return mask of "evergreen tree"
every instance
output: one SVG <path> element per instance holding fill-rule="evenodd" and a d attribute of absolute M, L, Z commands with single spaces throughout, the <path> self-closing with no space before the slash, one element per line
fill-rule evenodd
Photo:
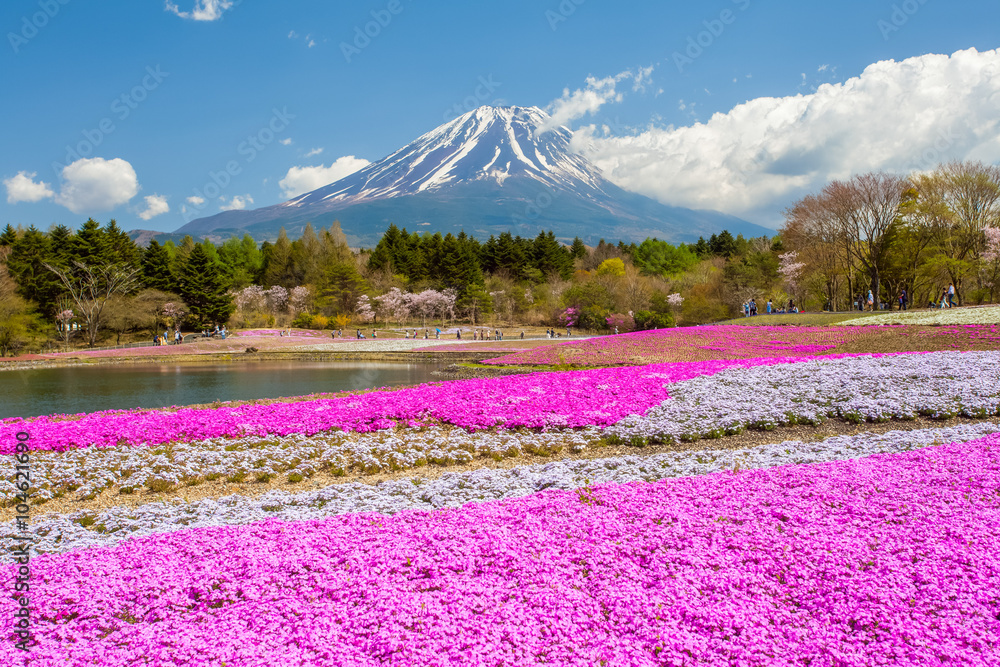
<path fill-rule="evenodd" d="M 264 286 L 280 285 L 286 287 L 294 287 L 289 279 L 291 275 L 292 247 L 284 228 L 282 226 L 275 244 L 271 246 L 265 259 L 264 274 Z"/>
<path fill-rule="evenodd" d="M 224 324 L 236 309 L 232 298 L 227 292 L 227 286 L 219 265 L 211 260 L 201 244 L 194 246 L 179 275 L 178 284 L 180 293 L 192 314 L 200 324 Z"/>
<path fill-rule="evenodd" d="M 533 266 L 544 274 L 557 273 L 564 281 L 572 275 L 573 267 L 572 258 L 567 250 L 556 239 L 551 229 L 548 233 L 540 232 L 533 243 Z"/>
<path fill-rule="evenodd" d="M 710 254 L 710 250 L 709 245 L 703 237 L 699 237 L 698 241 L 691 248 L 694 252 L 699 258 L 704 258 Z"/>
<path fill-rule="evenodd" d="M 179 275 L 188 258 L 196 245 L 191 235 L 186 235 L 179 245 L 174 246 L 173 251 L 168 246 L 168 251 L 171 255 L 171 270 L 175 275 Z M 164 244 L 166 248 L 169 244 Z"/>
<path fill-rule="evenodd" d="M 176 281 L 170 269 L 170 258 L 166 249 L 153 239 L 145 250 L 141 261 L 142 277 L 142 282 L 145 287 L 166 292 L 173 292 L 177 290 Z"/>
<path fill-rule="evenodd" d="M 577 236 L 574 240 L 570 250 L 571 254 L 574 259 L 581 259 L 587 256 L 587 249 L 582 240 Z"/>
<path fill-rule="evenodd" d="M 367 286 L 363 278 L 358 272 L 354 262 L 339 262 L 330 266 L 324 277 L 320 292 L 320 306 L 334 313 L 350 313 L 354 310 L 359 296 L 363 293 Z"/>
<path fill-rule="evenodd" d="M 18 238 L 17 234 L 13 227 L 8 222 L 0 236 L 0 247 L 12 247 Z"/>
<path fill-rule="evenodd" d="M 737 253 L 737 242 L 728 230 L 725 230 L 718 235 L 712 235 L 709 240 L 708 244 L 710 253 L 717 256 L 726 257 L 731 257 Z"/>
<path fill-rule="evenodd" d="M 91 218 L 87 220 L 72 239 L 72 258 L 89 266 L 97 266 L 112 262 L 108 241 L 105 233 L 97 222 Z"/>
<path fill-rule="evenodd" d="M 112 218 L 103 229 L 107 251 L 107 261 L 125 264 L 135 267 L 139 267 L 141 254 L 139 249 L 131 238 L 117 224 Z"/>
<path fill-rule="evenodd" d="M 50 255 L 54 262 L 65 264 L 70 260 L 73 250 L 73 232 L 66 225 L 58 224 L 49 229 L 49 235 Z"/>
<path fill-rule="evenodd" d="M 399 246 L 401 235 L 399 230 L 395 224 L 390 224 L 388 228 L 379 241 L 369 258 L 368 267 L 371 270 L 386 270 L 397 271 L 396 263 L 399 253 Z"/>
<path fill-rule="evenodd" d="M 57 276 L 43 265 L 52 260 L 49 241 L 45 234 L 38 230 L 34 226 L 30 226 L 23 236 L 14 243 L 7 261 L 8 270 L 17 284 L 20 296 L 37 304 L 42 312 L 50 316 L 55 313 L 57 297 L 62 293 L 63 288 Z"/>

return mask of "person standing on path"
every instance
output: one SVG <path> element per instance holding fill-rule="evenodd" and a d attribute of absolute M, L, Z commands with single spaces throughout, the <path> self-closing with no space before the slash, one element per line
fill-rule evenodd
<path fill-rule="evenodd" d="M 948 308 L 953 307 L 957 305 L 954 300 L 956 292 L 955 287 L 953 282 L 949 284 L 947 290 L 947 294 Z"/>

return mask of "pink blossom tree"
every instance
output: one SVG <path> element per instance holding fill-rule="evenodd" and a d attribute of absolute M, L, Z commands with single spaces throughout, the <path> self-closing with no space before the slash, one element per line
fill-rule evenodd
<path fill-rule="evenodd" d="M 358 300 L 355 310 L 356 315 L 359 320 L 366 323 L 371 322 L 375 319 L 375 312 L 372 307 L 371 301 L 368 295 L 361 295 Z"/>
<path fill-rule="evenodd" d="M 309 288 L 305 286 L 297 286 L 288 293 L 288 299 L 289 309 L 293 317 L 298 314 L 306 311 L 309 307 L 309 302 L 311 298 L 311 292 Z"/>

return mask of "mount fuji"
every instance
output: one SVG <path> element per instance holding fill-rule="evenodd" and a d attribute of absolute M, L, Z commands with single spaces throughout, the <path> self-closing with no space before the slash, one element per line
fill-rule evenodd
<path fill-rule="evenodd" d="M 310 222 L 319 229 L 338 219 L 351 246 L 373 246 L 390 223 L 416 231 L 457 232 L 463 229 L 472 236 L 485 237 L 507 231 L 527 237 L 551 228 L 562 241 L 578 236 L 591 245 L 600 239 L 638 242 L 650 236 L 673 242 L 687 242 L 725 230 L 750 236 L 772 235 L 773 231 L 722 213 L 667 206 L 612 184 L 593 163 L 570 149 L 571 132 L 563 127 L 549 129 L 550 117 L 538 107 L 482 107 L 469 112 L 429 132 L 390 155 L 335 182 L 276 205 L 252 210 L 233 210 L 189 222 L 174 233 L 219 239 L 248 232 L 259 241 L 274 239 L 282 226 L 293 239 Z"/>

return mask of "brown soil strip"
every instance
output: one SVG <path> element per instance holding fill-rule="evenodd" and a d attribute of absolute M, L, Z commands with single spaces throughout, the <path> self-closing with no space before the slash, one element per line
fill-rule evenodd
<path fill-rule="evenodd" d="M 193 486 L 183 486 L 169 492 L 156 493 L 143 488 L 129 495 L 120 495 L 117 488 L 108 489 L 92 500 L 77 501 L 65 496 L 48 501 L 34 508 L 32 514 L 35 519 L 50 513 L 66 514 L 85 510 L 93 512 L 113 507 L 135 507 L 154 502 L 190 502 L 236 494 L 254 498 L 277 488 L 294 493 L 336 484 L 359 482 L 373 485 L 385 481 L 403 478 L 436 479 L 448 473 L 465 472 L 481 468 L 508 469 L 519 466 L 565 460 L 579 460 L 629 456 L 648 456 L 668 452 L 742 449 L 791 440 L 816 441 L 837 435 L 880 434 L 895 430 L 911 430 L 946 427 L 966 423 L 996 422 L 996 418 L 972 419 L 958 417 L 946 420 L 917 419 L 910 421 L 854 424 L 839 420 L 830 420 L 818 426 L 800 425 L 779 427 L 772 431 L 747 431 L 733 436 L 669 445 L 653 445 L 641 448 L 626 446 L 610 446 L 592 447 L 578 454 L 568 450 L 553 456 L 526 455 L 499 461 L 484 457 L 461 465 L 423 467 L 394 472 L 371 474 L 355 472 L 342 476 L 321 472 L 299 483 L 289 483 L 284 475 L 277 475 L 268 483 L 228 483 L 222 480 L 202 482 Z M 2 507 L 0 511 L 0 522 L 13 520 L 13 507 Z"/>

